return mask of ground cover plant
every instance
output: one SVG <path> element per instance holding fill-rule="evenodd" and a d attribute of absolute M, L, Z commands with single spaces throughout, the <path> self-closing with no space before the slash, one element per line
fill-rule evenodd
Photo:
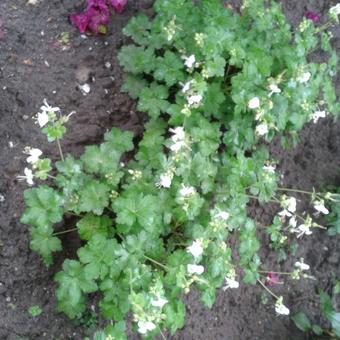
<path fill-rule="evenodd" d="M 40 253 L 50 265 L 53 252 L 61 249 L 61 244 L 52 226 L 60 221 L 65 213 L 77 216 L 76 228 L 85 245 L 78 250 L 79 260 L 66 260 L 62 271 L 57 274 L 59 309 L 74 319 L 84 312 L 86 294 L 99 290 L 103 297 L 99 303 L 103 316 L 118 322 L 105 330 L 108 337 L 124 338 L 124 316 L 132 309 L 138 332 L 150 337 L 166 328 L 174 332 L 183 325 L 185 308 L 180 298 L 194 284 L 202 293 L 202 300 L 208 306 L 213 305 L 216 289 L 224 284 L 225 289 L 237 288 L 241 269 L 243 282 L 258 283 L 266 289 L 266 277 L 261 276 L 261 260 L 257 254 L 261 244 L 256 235 L 257 223 L 247 216 L 246 206 L 250 199 L 276 202 L 283 207 L 269 230 L 274 246 L 288 246 L 293 234 L 300 238 L 311 233 L 314 227 L 321 227 L 309 217 L 296 214 L 296 198 L 288 196 L 289 188 L 278 188 L 278 175 L 265 147 L 259 144 L 262 137 L 269 142 L 276 133 L 284 133 L 283 143 L 287 144 L 308 120 L 316 121 L 330 112 L 337 115 L 339 109 L 331 79 L 336 70 L 336 56 L 329 43 L 330 35 L 320 27 L 314 27 L 312 20 L 304 19 L 297 34 L 292 34 L 278 5 L 274 3 L 266 10 L 262 1 L 243 4 L 242 15 L 237 15 L 218 1 L 203 1 L 196 5 L 186 1 L 155 2 L 156 17 L 152 20 L 139 15 L 124 30 L 136 43 L 122 48 L 119 57 L 122 65 L 128 73 L 123 90 L 138 100 L 138 109 L 149 114 L 143 138 L 127 162 L 122 156 L 134 149 L 132 134 L 114 128 L 106 134 L 104 143 L 87 147 L 79 161 L 71 156 L 64 157 L 59 142 L 65 132 L 64 125 L 70 117 L 60 115 L 60 110 L 45 103 L 36 119 L 51 142 L 56 141 L 60 149 L 60 161 L 56 163 L 57 173 L 51 172 L 51 161 L 42 157 L 39 149 L 27 149 L 34 172 L 25 168 L 25 177 L 30 185 L 35 178 L 43 180 L 50 177 L 54 182 L 53 188 L 43 185 L 27 191 L 25 197 L 28 207 L 21 220 L 31 226 L 32 248 Z M 309 193 L 316 211 L 326 214 L 325 200 L 336 201 L 337 195 L 326 193 Z M 307 63 L 308 53 L 320 47 L 330 54 L 329 64 Z M 275 297 L 277 314 L 289 314 L 280 297 Z M 232 255 L 233 249 L 225 241 L 237 237 L 238 262 Z M 308 265 L 301 261 L 296 263 L 295 277 L 302 276 Z M 332 8 L 330 21 L 337 21 L 337 8 Z M 206 28 L 197 32 L 197 26 Z"/>

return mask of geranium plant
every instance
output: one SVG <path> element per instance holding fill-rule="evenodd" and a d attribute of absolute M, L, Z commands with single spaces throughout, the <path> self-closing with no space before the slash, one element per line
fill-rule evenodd
<path fill-rule="evenodd" d="M 320 226 L 308 215 L 298 215 L 298 202 L 292 195 L 293 189 L 278 187 L 278 173 L 264 145 L 259 143 L 263 138 L 268 142 L 279 133 L 284 144 L 297 139 L 297 133 L 307 121 L 316 121 L 330 113 L 338 114 L 339 108 L 332 82 L 336 71 L 337 57 L 330 44 L 331 35 L 305 17 L 296 32 L 292 33 L 279 5 L 273 2 L 267 9 L 262 0 L 244 1 L 240 15 L 217 0 L 203 0 L 196 3 L 184 0 L 158 1 L 154 3 L 155 15 L 152 20 L 142 14 L 132 19 L 123 31 L 134 43 L 123 47 L 119 54 L 120 63 L 127 73 L 123 89 L 138 101 L 138 109 L 149 114 L 142 140 L 134 146 L 132 133 L 114 128 L 105 134 L 103 143 L 86 147 L 84 154 L 77 160 L 71 155 L 64 157 L 59 144 L 62 159 L 55 164 L 55 174 L 46 173 L 54 184 L 39 186 L 25 191 L 26 208 L 21 221 L 31 226 L 31 247 L 42 255 L 47 264 L 52 263 L 52 252 L 62 249 L 58 234 L 77 231 L 83 245 L 77 251 L 77 259 L 66 259 L 60 272 L 56 275 L 58 308 L 73 319 L 79 317 L 86 309 L 86 294 L 100 292 L 99 308 L 103 317 L 117 322 L 96 335 L 114 339 L 126 339 L 123 319 L 132 311 L 135 329 L 148 339 L 167 329 L 172 333 L 184 325 L 185 307 L 181 297 L 194 285 L 200 290 L 203 303 L 210 307 L 214 304 L 216 288 L 237 289 L 240 283 L 259 284 L 276 298 L 275 309 L 278 314 L 289 314 L 289 310 L 283 303 L 283 297 L 273 294 L 267 286 L 279 282 L 279 272 L 263 270 L 258 252 L 262 244 L 257 236 L 259 223 L 247 216 L 246 206 L 252 198 L 263 203 L 273 201 L 281 208 L 268 230 L 275 250 L 289 244 L 291 239 L 304 237 Z M 326 214 L 325 200 L 337 200 L 337 195 L 307 192 L 317 213 Z M 51 134 L 66 119 L 56 116 L 53 108 L 47 110 L 48 122 L 43 131 L 59 142 L 59 135 Z M 55 232 L 52 226 L 69 213 L 77 219 L 72 229 Z M 327 63 L 308 62 L 308 54 L 319 47 L 330 55 Z M 306 264 L 302 260 L 296 262 L 290 278 L 308 277 Z M 238 262 L 233 258 L 231 245 L 226 242 L 232 236 L 237 239 Z M 127 163 L 121 156 L 134 149 Z M 37 174 L 31 172 L 30 185 Z M 329 23 L 335 22 L 334 14 Z"/>

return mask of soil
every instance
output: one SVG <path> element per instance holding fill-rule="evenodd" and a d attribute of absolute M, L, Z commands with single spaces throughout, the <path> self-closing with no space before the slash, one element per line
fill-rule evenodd
<path fill-rule="evenodd" d="M 152 0 L 130 1 L 123 14 L 113 16 L 108 35 L 83 38 L 68 21 L 68 14 L 81 10 L 84 0 L 41 0 L 35 5 L 28 5 L 25 0 L 1 0 L 0 7 L 0 192 L 4 199 L 0 205 L 0 339 L 80 339 L 91 333 L 91 329 L 76 325 L 65 316 L 56 312 L 54 275 L 59 270 L 64 259 L 73 256 L 78 246 L 77 241 L 68 236 L 62 238 L 65 251 L 56 255 L 54 265 L 47 269 L 38 255 L 30 250 L 27 226 L 20 224 L 19 219 L 24 208 L 23 195 L 26 185 L 15 178 L 24 171 L 25 157 L 22 152 L 26 145 L 40 148 L 54 159 L 58 159 L 58 152 L 54 144 L 47 143 L 32 119 L 45 97 L 50 104 L 60 106 L 64 113 L 76 111 L 67 125 L 68 131 L 62 142 L 63 152 L 79 155 L 86 145 L 100 142 L 105 131 L 114 125 L 132 131 L 138 136 L 142 134 L 145 115 L 136 111 L 136 104 L 126 95 L 119 92 L 122 81 L 122 71 L 118 64 L 116 56 L 119 49 L 127 40 L 120 32 L 130 17 L 140 11 L 151 13 Z M 187 304 L 187 317 L 185 327 L 174 336 L 167 338 L 176 340 L 299 339 L 310 338 L 295 327 L 288 317 L 276 317 L 271 303 L 265 305 L 261 304 L 261 288 L 241 284 L 240 290 L 219 291 L 215 305 L 209 310 L 201 305 L 197 292 L 193 291 L 185 297 Z M 270 145 L 271 155 L 279 161 L 278 168 L 283 175 L 283 186 L 309 190 L 313 188 L 321 189 L 328 185 L 340 185 L 340 123 L 327 118 L 305 127 L 301 133 L 301 140 L 297 147 L 284 151 L 277 140 Z M 278 265 L 271 249 L 262 249 L 263 268 L 287 271 L 302 256 L 311 267 L 311 273 L 317 280 L 285 281 L 284 285 L 272 288 L 275 293 L 283 296 L 292 313 L 303 310 L 316 322 L 322 322 L 318 305 L 316 290 L 319 286 L 330 293 L 333 277 L 340 277 L 339 266 L 339 246 L 337 238 L 328 236 L 324 231 L 315 231 L 311 236 L 302 238 L 297 253 L 283 265 Z M 283 1 L 285 11 L 290 22 L 296 25 L 307 9 L 325 14 L 334 1 L 291 1 Z M 262 207 L 254 202 L 249 208 L 249 213 L 264 223 L 270 223 L 277 206 Z M 70 46 L 65 49 L 56 42 L 62 32 L 70 32 Z M 39 305 L 43 310 L 42 315 L 32 318 L 26 310 L 32 305 Z M 86 82 L 90 84 L 91 92 L 85 97 L 77 86 Z M 340 49 L 340 29 L 333 30 L 335 48 Z M 299 208 L 304 209 L 308 206 L 305 197 L 299 196 Z M 140 339 L 137 335 L 130 334 L 129 339 Z M 339 91 L 340 82 L 338 77 L 335 82 Z"/>

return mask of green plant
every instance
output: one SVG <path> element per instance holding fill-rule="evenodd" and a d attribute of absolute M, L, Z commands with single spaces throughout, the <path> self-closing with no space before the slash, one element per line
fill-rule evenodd
<path fill-rule="evenodd" d="M 241 16 L 225 7 L 217 0 L 203 0 L 196 4 L 183 0 L 157 0 L 154 7 L 157 15 L 151 20 L 142 14 L 132 19 L 123 32 L 135 42 L 119 51 L 119 59 L 127 74 L 123 89 L 138 101 L 138 109 L 150 114 L 142 139 L 135 148 L 132 133 L 114 128 L 105 134 L 103 143 L 87 147 L 79 160 L 70 155 L 64 158 L 59 140 L 65 132 L 64 124 L 69 117 L 57 116 L 58 108 L 45 107 L 38 122 L 50 141 L 57 140 L 61 159 L 55 165 L 57 172 L 52 177 L 46 169 L 44 177 L 52 180 L 53 186 L 42 185 L 25 192 L 26 209 L 20 221 L 31 226 L 31 248 L 41 254 L 47 264 L 51 264 L 53 252 L 61 249 L 60 234 L 77 231 L 84 245 L 77 250 L 78 259 L 66 259 L 60 272 L 56 275 L 58 308 L 74 320 L 86 311 L 86 295 L 97 291 L 102 296 L 99 305 L 103 317 L 117 322 L 96 334 L 97 338 L 126 339 L 124 317 L 131 310 L 138 331 L 149 339 L 166 328 L 172 333 L 184 325 L 185 307 L 181 298 L 193 284 L 200 290 L 203 304 L 213 306 L 217 287 L 238 288 L 237 274 L 241 269 L 244 283 L 265 285 L 261 281 L 258 230 L 258 224 L 247 216 L 246 205 L 254 198 L 262 203 L 273 201 L 283 207 L 270 232 L 272 241 L 289 242 L 284 233 L 297 234 L 298 238 L 312 233 L 312 228 L 319 227 L 309 216 L 298 217 L 295 198 L 280 194 L 293 190 L 277 186 L 278 175 L 265 147 L 258 142 L 264 137 L 269 142 L 276 133 L 284 133 L 283 142 L 287 144 L 291 136 L 296 140 L 298 130 L 309 120 L 316 121 L 328 111 L 336 114 L 340 111 L 330 77 L 335 74 L 337 57 L 330 44 L 330 35 L 307 20 L 303 21 L 298 32 L 292 33 L 278 4 L 273 3 L 266 9 L 262 0 L 244 1 Z M 319 47 L 329 53 L 329 62 L 320 64 L 307 62 L 308 53 Z M 31 185 L 42 167 L 39 153 L 29 149 L 35 174 L 25 171 L 25 177 Z M 78 218 L 74 228 L 57 232 L 52 227 L 68 214 Z M 231 234 L 238 239 L 239 264 L 232 258 L 232 250 L 226 242 Z M 276 299 L 276 313 L 286 314 L 290 311 L 283 305 L 283 298 L 273 295 Z M 312 200 L 322 210 L 326 193 L 313 193 Z M 128 163 L 121 163 L 123 154 L 135 150 Z"/>
<path fill-rule="evenodd" d="M 39 316 L 42 312 L 42 308 L 41 310 L 40 306 L 36 305 L 33 305 L 28 308 L 28 313 L 33 317 Z"/>
<path fill-rule="evenodd" d="M 313 331 L 317 335 L 327 334 L 333 337 L 340 337 L 340 312 L 337 312 L 334 307 L 330 296 L 321 289 L 319 289 L 320 305 L 320 309 L 323 316 L 331 325 L 331 330 L 326 329 L 317 324 L 312 324 L 304 312 L 299 312 L 291 317 L 297 327 L 301 330 L 305 332 Z M 334 289 L 334 295 L 338 293 Z"/>

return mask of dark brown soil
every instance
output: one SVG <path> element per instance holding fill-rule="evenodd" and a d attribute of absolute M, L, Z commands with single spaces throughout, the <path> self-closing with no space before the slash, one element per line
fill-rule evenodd
<path fill-rule="evenodd" d="M 74 254 L 78 245 L 69 235 L 63 238 L 65 252 L 56 255 L 56 264 L 51 268 L 46 268 L 38 255 L 30 251 L 27 227 L 18 222 L 24 207 L 22 195 L 26 185 L 16 180 L 16 176 L 23 172 L 26 163 L 22 151 L 26 145 L 40 148 L 55 159 L 59 157 L 55 145 L 48 144 L 31 118 L 42 104 L 44 97 L 51 104 L 60 106 L 65 113 L 76 111 L 67 126 L 68 132 L 63 142 L 63 151 L 79 155 L 85 146 L 100 141 L 105 131 L 113 125 L 132 130 L 138 136 L 143 130 L 144 115 L 137 112 L 133 101 L 119 91 L 122 81 L 122 71 L 118 65 L 116 57 L 118 50 L 126 40 L 120 31 L 131 16 L 139 11 L 151 12 L 151 0 L 131 1 L 123 14 L 114 16 L 107 36 L 82 38 L 75 28 L 70 25 L 67 18 L 69 14 L 82 8 L 84 0 L 43 0 L 36 6 L 26 5 L 26 0 L 1 0 L 0 8 L 0 193 L 5 199 L 0 206 L 0 339 L 81 339 L 91 331 L 76 325 L 56 311 L 53 276 L 59 270 L 64 258 Z M 210 310 L 203 307 L 196 292 L 191 292 L 187 297 L 187 320 L 184 328 L 173 339 L 183 340 L 304 339 L 305 335 L 296 329 L 288 317 L 276 317 L 272 304 L 264 305 L 259 302 L 262 291 L 259 287 L 241 285 L 240 290 L 219 291 L 215 306 Z M 272 156 L 278 159 L 284 185 L 302 189 L 322 188 L 326 185 L 340 185 L 340 124 L 325 118 L 316 125 L 307 125 L 301 134 L 301 141 L 297 147 L 288 151 L 282 150 L 276 140 L 271 146 Z M 316 321 L 320 321 L 320 313 L 317 308 L 316 288 L 320 287 L 330 292 L 332 275 L 339 277 L 339 246 L 335 237 L 331 238 L 324 232 L 315 231 L 313 235 L 302 239 L 297 254 L 281 267 L 276 263 L 274 254 L 268 249 L 262 249 L 263 268 L 287 271 L 302 256 L 311 266 L 311 272 L 318 280 L 286 281 L 285 285 L 273 288 L 276 294 L 283 295 L 292 312 L 303 310 Z M 292 23 L 297 23 L 306 10 L 313 10 L 324 14 L 335 1 L 283 1 L 286 14 Z M 250 209 L 251 215 L 264 222 L 270 222 L 276 207 L 260 207 L 255 204 Z M 71 45 L 66 51 L 55 44 L 61 32 L 69 32 Z M 44 312 L 36 318 L 29 316 L 27 309 L 34 304 L 41 306 Z M 85 81 L 91 84 L 91 92 L 84 97 L 76 85 Z M 340 50 L 340 29 L 334 29 L 334 45 Z M 304 197 L 300 197 L 300 208 L 306 208 Z M 131 335 L 130 339 L 138 339 L 137 335 Z M 104 65 L 108 62 L 112 65 L 108 68 Z"/>

